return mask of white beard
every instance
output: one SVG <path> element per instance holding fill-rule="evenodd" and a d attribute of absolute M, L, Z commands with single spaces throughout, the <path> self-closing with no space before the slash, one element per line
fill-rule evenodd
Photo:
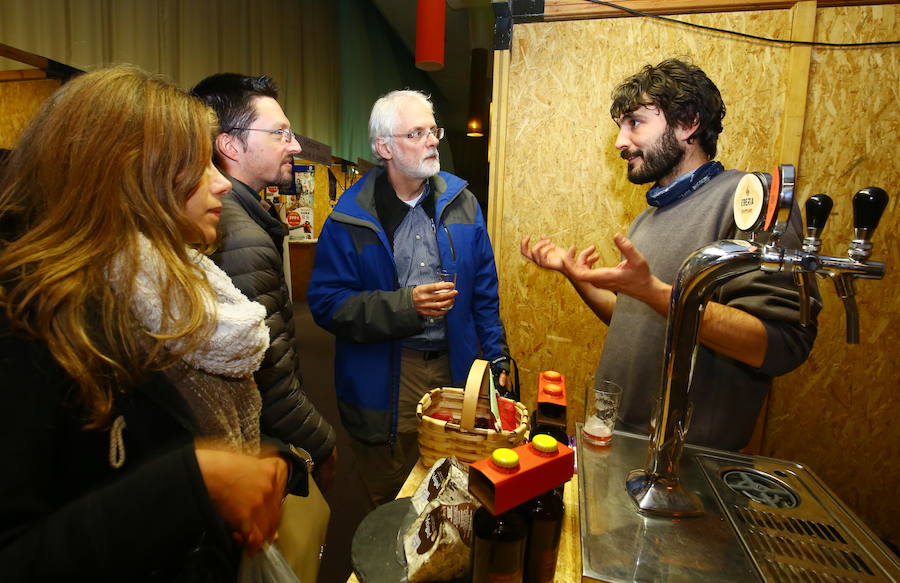
<path fill-rule="evenodd" d="M 395 158 L 395 162 L 398 168 L 402 173 L 414 178 L 421 179 L 426 179 L 432 177 L 440 171 L 440 163 L 438 150 L 433 151 L 434 159 L 423 159 L 413 166 L 413 164 L 408 164 L 399 158 Z"/>

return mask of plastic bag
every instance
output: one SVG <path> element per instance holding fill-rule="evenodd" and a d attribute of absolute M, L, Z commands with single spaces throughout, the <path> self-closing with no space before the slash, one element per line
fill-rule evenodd
<path fill-rule="evenodd" d="M 245 551 L 242 555 L 237 578 L 237 583 L 301 583 L 275 545 L 266 543 L 260 552 L 252 554 Z"/>
<path fill-rule="evenodd" d="M 467 491 L 468 474 L 454 457 L 440 458 L 432 467 L 412 498 L 412 504 L 417 517 L 407 529 L 403 538 L 403 545 L 407 566 L 407 579 L 409 583 L 416 583 L 428 581 L 446 581 L 465 576 L 469 571 L 472 541 L 471 520 L 478 503 Z"/>
<path fill-rule="evenodd" d="M 411 500 L 416 513 L 421 513 L 428 504 L 439 497 L 446 489 L 449 496 L 451 492 L 461 490 L 462 499 L 450 503 L 459 503 L 470 498 L 466 490 L 468 481 L 468 470 L 460 464 L 456 458 L 452 456 L 438 459 L 433 465 L 412 496 Z"/>

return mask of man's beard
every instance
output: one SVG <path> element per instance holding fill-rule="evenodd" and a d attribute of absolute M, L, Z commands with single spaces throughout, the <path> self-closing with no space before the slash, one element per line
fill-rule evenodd
<path fill-rule="evenodd" d="M 283 171 L 279 167 L 279 173 L 277 178 L 276 185 L 283 188 L 292 185 L 294 181 L 293 166 L 293 160 L 288 160 L 282 161 L 282 165 L 289 162 L 291 163 L 291 167 Z"/>
<path fill-rule="evenodd" d="M 433 152 L 428 154 L 429 156 L 434 155 L 434 159 L 421 158 L 415 165 L 399 158 L 395 158 L 395 162 L 398 168 L 402 173 L 414 178 L 421 179 L 426 179 L 432 177 L 440 171 L 440 165 L 439 154 L 436 148 Z"/>
<path fill-rule="evenodd" d="M 639 154 L 643 162 L 638 166 L 628 168 L 628 180 L 635 184 L 644 184 L 658 181 L 671 173 L 683 160 L 685 152 L 677 140 L 672 127 L 668 127 L 662 136 L 647 151 L 633 150 L 622 151 L 621 156 L 624 160 Z"/>

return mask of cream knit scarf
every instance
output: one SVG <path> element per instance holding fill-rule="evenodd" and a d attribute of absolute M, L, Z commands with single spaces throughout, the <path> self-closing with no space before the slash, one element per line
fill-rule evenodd
<path fill-rule="evenodd" d="M 252 374 L 259 366 L 269 345 L 269 332 L 264 321 L 266 314 L 263 306 L 246 298 L 233 284 L 230 278 L 206 256 L 192 249 L 189 255 L 199 273 L 204 273 L 216 297 L 206 297 L 207 312 L 215 316 L 216 322 L 212 332 L 193 350 L 185 354 L 179 362 L 163 371 L 189 405 L 203 436 L 222 441 L 224 446 L 232 450 L 255 454 L 259 445 L 259 422 L 261 399 Z M 139 235 L 139 251 L 132 308 L 139 324 L 148 331 L 158 334 L 162 326 L 162 303 L 160 295 L 167 273 L 164 263 L 146 237 Z M 116 287 L 119 261 L 132 261 L 136 258 L 119 256 L 111 269 L 111 282 Z M 168 349 L 178 350 L 186 344 L 185 338 L 165 342 Z M 177 318 L 179 306 L 172 306 L 173 316 Z"/>

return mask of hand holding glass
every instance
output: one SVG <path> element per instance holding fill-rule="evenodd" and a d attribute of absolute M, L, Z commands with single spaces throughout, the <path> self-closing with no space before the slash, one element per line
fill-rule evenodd
<path fill-rule="evenodd" d="M 621 397 L 622 389 L 616 384 L 607 380 L 603 380 L 586 392 L 585 419 L 583 426 L 583 439 L 590 444 L 602 446 L 607 446 L 611 443 Z"/>
<path fill-rule="evenodd" d="M 457 273 L 441 268 L 436 270 L 437 282 L 448 282 L 453 284 L 453 287 L 445 289 L 441 289 L 434 292 L 434 293 L 439 294 L 447 293 L 455 289 Z M 439 309 L 446 311 L 450 310 L 453 305 L 452 305 Z"/>

